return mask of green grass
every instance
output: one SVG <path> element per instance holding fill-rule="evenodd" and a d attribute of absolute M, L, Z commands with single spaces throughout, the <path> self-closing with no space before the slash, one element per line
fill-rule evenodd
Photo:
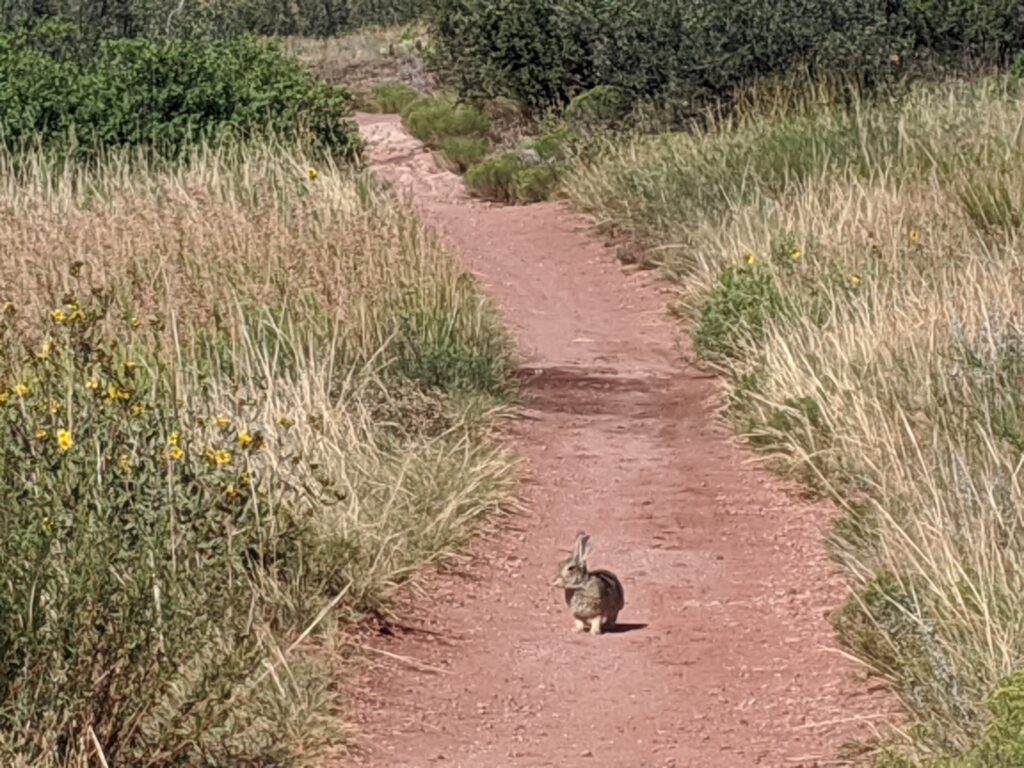
<path fill-rule="evenodd" d="M 1024 114 L 1017 81 L 1009 78 L 917 88 L 900 101 L 838 108 L 826 98 L 780 99 L 693 133 L 618 138 L 593 149 L 596 159 L 578 163 L 562 184 L 565 194 L 606 228 L 642 243 L 665 275 L 681 286 L 680 312 L 689 319 L 699 351 L 728 378 L 730 410 L 739 428 L 772 456 L 776 467 L 805 478 L 844 510 L 831 537 L 832 550 L 858 593 L 836 618 L 841 641 L 888 680 L 905 705 L 913 725 L 893 740 L 894 760 L 930 766 L 1012 765 L 1024 742 L 1016 725 L 1024 709 L 1014 691 L 1024 644 L 1022 500 L 1018 474 L 1024 442 L 1024 327 L 1021 323 L 1021 188 Z"/>
<path fill-rule="evenodd" d="M 343 686 L 352 653 L 343 629 L 369 613 L 387 612 L 393 590 L 428 564 L 449 556 L 510 499 L 513 462 L 491 437 L 510 395 L 511 346 L 494 310 L 436 242 L 376 181 L 361 172 L 314 162 L 292 144 L 272 142 L 195 150 L 182 166 L 152 165 L 126 152 L 108 152 L 88 167 L 37 153 L 0 159 L 0 258 L 6 273 L 0 292 L 0 607 L 0 764 L 39 767 L 93 764 L 101 750 L 110 765 L 313 764 L 344 747 Z"/>
<path fill-rule="evenodd" d="M 400 113 L 412 102 L 421 97 L 420 93 L 405 83 L 397 82 L 387 82 L 375 85 L 370 89 L 369 94 L 362 99 L 363 103 L 361 105 L 364 110 L 377 113 L 394 114 Z"/>
<path fill-rule="evenodd" d="M 424 97 L 407 104 L 402 111 L 403 122 L 413 136 L 433 148 L 439 147 L 442 140 L 453 137 L 465 138 L 469 137 L 486 138 L 490 127 L 489 120 L 483 112 L 468 104 L 459 104 L 449 97 Z"/>
<path fill-rule="evenodd" d="M 440 154 L 444 165 L 456 173 L 463 174 L 483 161 L 486 157 L 490 149 L 488 139 L 481 137 L 448 136 L 442 139 L 439 143 Z"/>

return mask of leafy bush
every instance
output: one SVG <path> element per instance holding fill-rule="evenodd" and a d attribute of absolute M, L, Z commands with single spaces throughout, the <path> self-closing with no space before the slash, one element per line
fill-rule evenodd
<path fill-rule="evenodd" d="M 570 146 L 578 137 L 572 130 L 564 126 L 539 136 L 525 139 L 517 149 L 500 153 L 478 163 L 466 173 L 465 183 L 468 190 L 475 196 L 492 201 L 513 204 L 528 204 L 548 200 L 557 188 L 569 158 Z"/>
<path fill-rule="evenodd" d="M 212 143 L 271 135 L 284 139 L 306 139 L 316 146 L 339 157 L 354 158 L 362 148 L 354 127 L 343 121 L 350 113 L 350 96 L 343 88 L 323 85 L 274 46 L 246 38 L 225 42 L 123 40 L 102 43 L 95 56 L 81 61 L 40 43 L 43 38 L 21 34 L 0 36 L 0 70 L 6 74 L 0 84 L 0 141 L 12 149 L 32 144 L 74 155 L 90 155 L 117 146 L 144 146 L 164 156 L 178 156 L 191 141 L 202 140 Z"/>
<path fill-rule="evenodd" d="M 486 115 L 476 108 L 467 104 L 459 104 L 447 97 L 425 97 L 408 103 L 402 113 L 403 121 L 411 134 L 429 146 L 435 148 L 439 147 L 442 140 L 451 137 L 475 137 L 486 138 L 489 130 L 489 121 Z"/>
<path fill-rule="evenodd" d="M 615 126 L 621 123 L 629 110 L 629 97 L 621 88 L 605 85 L 599 85 L 572 98 L 565 111 L 565 118 L 572 125 L 580 127 Z"/>
<path fill-rule="evenodd" d="M 399 82 L 389 82 L 376 85 L 372 88 L 364 106 L 369 111 L 391 114 L 399 114 L 409 105 L 420 97 L 419 93 L 407 84 Z"/>
<path fill-rule="evenodd" d="M 435 64 L 462 95 L 475 98 L 509 96 L 534 109 L 566 104 L 576 95 L 599 86 L 619 89 L 631 99 L 650 99 L 672 107 L 677 117 L 693 115 L 703 102 L 729 97 L 738 84 L 750 79 L 774 75 L 804 64 L 815 74 L 836 73 L 869 85 L 901 74 L 931 59 L 947 65 L 1005 64 L 1024 47 L 1024 19 L 1015 0 L 981 3 L 970 0 L 954 2 L 863 0 L 838 4 L 829 0 L 799 0 L 696 3 L 665 3 L 660 0 L 503 0 L 438 0 L 431 14 Z"/>
<path fill-rule="evenodd" d="M 455 172 L 462 174 L 485 159 L 490 149 L 489 143 L 486 138 L 476 137 L 449 136 L 440 141 L 440 151 L 445 165 Z"/>
<path fill-rule="evenodd" d="M 560 163 L 568 160 L 571 148 L 578 138 L 572 129 L 564 126 L 547 133 L 528 139 L 525 143 L 527 147 L 535 150 L 542 161 Z"/>
<path fill-rule="evenodd" d="M 266 651 L 254 626 L 265 629 L 285 618 L 264 590 L 273 582 L 283 595 L 290 590 L 282 566 L 300 567 L 298 555 L 308 524 L 288 515 L 248 457 L 262 445 L 257 431 L 187 433 L 178 416 L 165 368 L 154 359 L 133 356 L 129 346 L 105 340 L 100 329 L 109 302 L 81 306 L 72 295 L 52 315 L 52 332 L 35 350 L 23 355 L 9 325 L 0 319 L 0 354 L 6 376 L 0 382 L 0 582 L 0 753 L 5 764 L 40 764 L 72 755 L 86 725 L 94 731 L 110 763 L 141 765 L 168 747 L 177 753 L 176 765 L 231 761 L 241 756 L 277 762 L 288 757 L 287 749 L 275 739 L 273 722 L 285 723 L 255 679 Z M 244 746 L 222 730 L 229 709 L 250 742 Z M 63 745 L 50 754 L 46 746 Z"/>
<path fill-rule="evenodd" d="M 390 25 L 410 21 L 422 13 L 427 3 L 423 0 L 294 0 L 288 3 L 269 3 L 264 0 L 208 0 L 202 3 L 182 3 L 177 0 L 148 0 L 144 2 L 119 2 L 113 5 L 85 0 L 7 0 L 0 8 L 0 27 L 7 28 L 22 19 L 32 20 L 60 16 L 74 20 L 76 27 L 92 39 L 109 39 L 139 36 L 156 37 L 164 36 L 222 38 L 243 34 L 327 36 L 371 25 Z"/>
<path fill-rule="evenodd" d="M 776 282 L 776 276 L 770 268 L 758 263 L 751 254 L 746 265 L 724 267 L 701 309 L 698 323 L 694 331 L 694 339 L 698 350 L 709 359 L 720 360 L 736 356 L 763 337 L 769 322 L 780 319 L 789 311 Z"/>
<path fill-rule="evenodd" d="M 465 176 L 465 183 L 468 190 L 473 194 L 484 199 L 499 202 L 515 202 L 515 184 L 517 175 L 527 167 L 515 153 L 506 153 L 488 159 L 469 170 Z"/>
<path fill-rule="evenodd" d="M 513 184 L 513 201 L 519 204 L 527 204 L 544 201 L 549 199 L 557 186 L 560 177 L 559 170 L 549 164 L 522 168 L 514 177 Z"/>

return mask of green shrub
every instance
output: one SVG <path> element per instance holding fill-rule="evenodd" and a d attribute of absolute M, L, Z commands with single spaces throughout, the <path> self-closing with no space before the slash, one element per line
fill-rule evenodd
<path fill-rule="evenodd" d="M 837 4 L 831 0 L 796 0 L 666 4 L 660 0 L 508 0 L 498 3 L 487 0 L 438 0 L 430 16 L 434 63 L 463 96 L 478 98 L 510 96 L 534 110 L 568 103 L 574 96 L 599 86 L 618 88 L 627 100 L 653 100 L 671 107 L 677 117 L 694 116 L 704 102 L 729 98 L 740 83 L 806 66 L 816 75 L 832 73 L 869 85 L 901 75 L 927 60 L 947 64 L 1005 64 L 1024 47 L 1024 19 L 1016 0 L 981 3 L 971 0 L 954 2 L 862 0 Z"/>
<path fill-rule="evenodd" d="M 419 140 L 432 147 L 439 147 L 442 140 L 449 137 L 487 137 L 489 130 L 489 121 L 486 115 L 476 108 L 467 104 L 458 104 L 452 99 L 444 97 L 416 99 L 408 104 L 402 113 L 403 121 L 410 133 Z"/>
<path fill-rule="evenodd" d="M 420 93 L 408 85 L 400 82 L 380 83 L 373 87 L 366 100 L 365 108 L 374 112 L 390 114 L 399 114 L 409 105 L 420 97 Z"/>
<path fill-rule="evenodd" d="M 770 266 L 759 264 L 751 254 L 746 265 L 725 267 L 721 272 L 715 285 L 701 308 L 698 322 L 694 331 L 695 343 L 701 354 L 712 360 L 720 360 L 738 357 L 751 344 L 763 338 L 769 322 L 783 317 L 790 310 L 776 282 L 776 277 Z"/>
<path fill-rule="evenodd" d="M 449 136 L 440 141 L 440 151 L 445 165 L 455 172 L 462 174 L 485 159 L 490 149 L 489 143 L 486 138 L 477 137 Z"/>
<path fill-rule="evenodd" d="M 507 153 L 488 159 L 468 171 L 465 176 L 465 184 L 471 193 L 483 199 L 500 202 L 513 202 L 515 198 L 515 184 L 517 175 L 526 167 L 522 160 L 514 153 Z"/>
<path fill-rule="evenodd" d="M 175 403 L 168 371 L 152 356 L 102 336 L 107 303 L 88 306 L 71 297 L 52 314 L 52 334 L 27 354 L 0 318 L 0 509 L 0 703 L 0 760 L 5 764 L 64 765 L 88 745 L 81 732 L 87 725 L 104 745 L 109 764 L 169 764 L 158 752 L 170 749 L 174 764 L 278 763 L 292 759 L 274 732 L 288 719 L 270 694 L 271 681 L 254 682 L 267 652 L 260 635 L 286 618 L 275 593 L 284 598 L 300 564 L 299 554 L 309 525 L 285 512 L 271 483 L 248 458 L 260 449 L 260 434 L 216 429 L 187 433 Z"/>
<path fill-rule="evenodd" d="M 615 126 L 620 124 L 626 116 L 630 108 L 629 96 L 622 89 L 615 86 L 599 85 L 572 98 L 565 111 L 565 118 L 571 125 L 588 128 L 603 126 Z"/>
<path fill-rule="evenodd" d="M 526 204 L 545 201 L 551 197 L 559 182 L 559 172 L 553 165 L 540 165 L 521 169 L 513 178 L 513 201 L 518 204 Z"/>
<path fill-rule="evenodd" d="M 224 42 L 123 40 L 102 43 L 94 56 L 80 61 L 32 43 L 35 38 L 23 35 L 0 35 L 0 70 L 6 74 L 0 82 L 0 140 L 12 149 L 32 144 L 74 155 L 91 155 L 113 147 L 144 146 L 163 156 L 178 156 L 190 142 L 201 140 L 212 143 L 271 135 L 284 139 L 305 139 L 322 150 L 343 158 L 355 158 L 362 148 L 355 128 L 344 120 L 350 115 L 350 95 L 343 89 L 321 83 L 277 47 L 247 38 Z"/>
<path fill-rule="evenodd" d="M 1024 51 L 1020 52 L 1014 60 L 1011 68 L 1011 72 L 1015 77 L 1024 78 Z"/>
<path fill-rule="evenodd" d="M 470 193 L 483 199 L 511 204 L 529 204 L 550 199 L 557 187 L 565 169 L 564 161 L 568 158 L 567 144 L 575 137 L 569 129 L 563 127 L 542 136 L 526 140 L 519 149 L 502 153 L 491 157 L 474 166 L 466 173 L 465 184 Z"/>
<path fill-rule="evenodd" d="M 288 3 L 269 3 L 264 0 L 207 0 L 201 3 L 182 3 L 177 0 L 148 0 L 144 2 L 119 2 L 115 5 L 87 0 L 7 0 L 0 8 L 0 27 L 8 27 L 22 19 L 32 20 L 61 16 L 74 20 L 75 26 L 94 40 L 142 36 L 208 37 L 223 38 L 241 34 L 327 36 L 371 25 L 392 25 L 410 21 L 421 15 L 427 3 L 423 0 L 294 0 Z"/>
<path fill-rule="evenodd" d="M 570 148 L 577 139 L 575 133 L 567 125 L 555 130 L 530 139 L 526 142 L 526 146 L 535 150 L 541 159 L 546 162 L 563 162 L 569 159 Z"/>
<path fill-rule="evenodd" d="M 1011 766 L 1024 765 L 1024 672 L 1018 670 L 1002 680 L 988 699 L 987 703 L 992 719 L 978 743 L 966 754 L 940 763 L 943 768 L 988 768 L 992 766 Z"/>

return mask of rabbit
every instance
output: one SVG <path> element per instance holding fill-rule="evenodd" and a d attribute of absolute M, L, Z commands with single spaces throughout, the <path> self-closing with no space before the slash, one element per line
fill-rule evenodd
<path fill-rule="evenodd" d="M 575 621 L 574 632 L 586 631 L 588 624 L 591 635 L 600 635 L 603 630 L 614 626 L 618 615 L 624 606 L 624 590 L 618 578 L 607 570 L 588 571 L 586 561 L 591 551 L 590 536 L 582 531 L 576 537 L 573 554 L 559 564 L 559 573 L 551 585 L 564 589 L 566 602 L 573 614 Z"/>

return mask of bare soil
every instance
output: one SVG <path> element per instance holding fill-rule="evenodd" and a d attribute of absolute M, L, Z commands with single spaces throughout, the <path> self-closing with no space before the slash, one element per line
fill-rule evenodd
<path fill-rule="evenodd" d="M 373 669 L 352 715 L 362 735 L 351 764 L 374 766 L 666 766 L 716 768 L 843 765 L 836 757 L 847 738 L 870 736 L 880 701 L 862 672 L 836 650 L 828 617 L 844 597 L 844 586 L 827 558 L 822 537 L 833 510 L 798 498 L 793 489 L 758 465 L 715 419 L 719 389 L 708 375 L 685 363 L 688 349 L 665 309 L 667 298 L 649 272 L 626 274 L 606 247 L 589 234 L 589 224 L 553 202 L 522 208 L 490 206 L 466 198 L 459 178 L 441 170 L 393 116 L 358 116 L 374 165 L 440 234 L 496 301 L 519 342 L 527 399 L 510 437 L 526 464 L 525 511 L 493 539 L 479 542 L 465 573 L 442 573 L 429 578 L 410 622 L 424 629 L 383 635 L 370 641 L 384 662 Z M 550 586 L 557 566 L 581 528 L 594 536 L 593 567 L 609 568 L 624 582 L 626 602 L 618 631 L 597 637 L 575 633 L 561 592 Z"/>

